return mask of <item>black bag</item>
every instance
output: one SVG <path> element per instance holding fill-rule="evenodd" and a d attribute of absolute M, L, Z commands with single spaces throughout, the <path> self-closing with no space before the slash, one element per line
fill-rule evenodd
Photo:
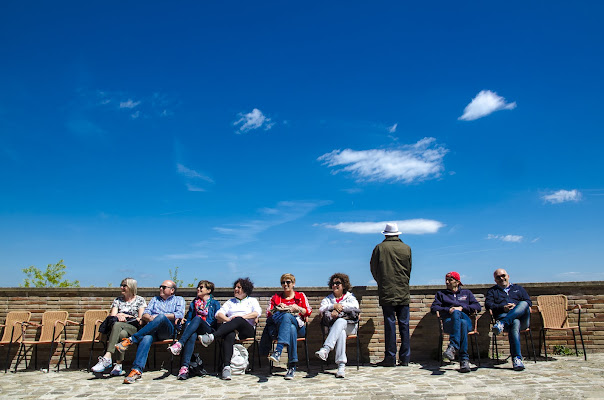
<path fill-rule="evenodd" d="M 108 335 L 110 334 L 112 329 L 115 322 L 119 322 L 117 316 L 108 316 L 102 323 L 99 327 L 99 332 Z M 140 329 L 140 324 L 138 320 L 134 317 L 127 319 L 126 322 L 134 326 L 138 329 Z"/>
<path fill-rule="evenodd" d="M 202 377 L 208 375 L 208 373 L 205 369 L 203 364 L 203 360 L 200 357 L 198 353 L 194 353 L 191 358 L 191 360 L 189 364 L 189 377 L 200 376 Z"/>

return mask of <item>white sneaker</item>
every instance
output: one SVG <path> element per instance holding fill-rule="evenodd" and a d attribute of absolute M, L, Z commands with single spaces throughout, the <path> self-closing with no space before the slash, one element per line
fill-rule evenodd
<path fill-rule="evenodd" d="M 107 359 L 101 356 L 99 356 L 98 360 L 99 360 L 97 364 L 91 368 L 92 372 L 98 373 L 102 373 L 103 372 L 109 367 L 113 364 L 112 363 L 111 359 Z"/>
<path fill-rule="evenodd" d="M 339 364 L 338 365 L 338 369 L 336 374 L 336 378 L 345 378 L 345 368 L 346 364 L 342 363 L 341 363 Z"/>
<path fill-rule="evenodd" d="M 223 380 L 231 380 L 231 370 L 230 366 L 225 366 L 227 367 L 224 367 L 222 372 L 222 376 L 221 376 Z"/>
<path fill-rule="evenodd" d="M 201 343 L 204 347 L 208 347 L 214 340 L 214 335 L 210 333 L 211 334 L 207 334 L 199 335 L 198 337 Z"/>
<path fill-rule="evenodd" d="M 315 351 L 315 355 L 321 359 L 321 360 L 326 361 L 328 357 L 329 351 L 329 349 L 325 347 L 322 347 L 321 349 L 316 352 Z"/>
<path fill-rule="evenodd" d="M 125 375 L 125 371 L 123 371 L 122 366 L 122 364 L 120 364 L 116 363 L 110 373 L 111 376 L 121 376 Z"/>

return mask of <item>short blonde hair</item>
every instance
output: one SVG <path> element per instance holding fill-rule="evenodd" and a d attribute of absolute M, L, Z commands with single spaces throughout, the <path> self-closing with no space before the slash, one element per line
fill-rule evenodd
<path fill-rule="evenodd" d="M 296 280 L 294 275 L 290 273 L 286 273 L 282 275 L 280 279 L 280 283 L 287 279 L 291 280 L 293 284 L 294 283 L 295 285 Z"/>
<path fill-rule="evenodd" d="M 129 289 L 131 293 L 135 296 L 136 296 L 137 292 L 137 281 L 134 279 L 129 277 L 122 279 L 121 285 L 126 285 Z"/>

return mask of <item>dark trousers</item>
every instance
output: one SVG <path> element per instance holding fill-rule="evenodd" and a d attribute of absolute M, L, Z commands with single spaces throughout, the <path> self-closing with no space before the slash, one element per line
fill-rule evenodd
<path fill-rule="evenodd" d="M 410 356 L 409 311 L 409 305 L 395 305 L 393 306 L 382 306 L 384 320 L 385 342 L 385 359 L 390 360 L 395 360 L 397 351 L 396 344 L 396 326 L 398 321 L 398 327 L 401 340 L 401 344 L 399 354 L 399 360 L 402 362 L 409 362 Z"/>
<path fill-rule="evenodd" d="M 228 322 L 222 324 L 213 334 L 215 338 L 222 338 L 223 340 L 222 348 L 223 354 L 223 363 L 226 367 L 229 365 L 233 354 L 233 347 L 237 332 L 239 336 L 239 339 L 246 339 L 254 336 L 254 327 L 246 320 L 241 317 L 236 317 Z"/>

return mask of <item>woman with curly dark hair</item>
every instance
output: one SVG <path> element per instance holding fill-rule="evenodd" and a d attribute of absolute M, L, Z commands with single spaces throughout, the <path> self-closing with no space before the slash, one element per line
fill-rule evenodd
<path fill-rule="evenodd" d="M 351 287 L 348 275 L 341 273 L 335 273 L 330 278 L 327 285 L 332 289 L 332 293 L 322 300 L 319 311 L 322 316 L 323 324 L 329 328 L 329 333 L 321 349 L 315 353 L 322 360 L 326 362 L 329 352 L 335 348 L 336 352 L 335 357 L 335 361 L 338 366 L 336 378 L 345 378 L 345 366 L 347 361 L 346 352 L 346 336 L 356 333 L 358 318 L 360 313 L 359 304 L 354 295 L 349 291 Z"/>
<path fill-rule="evenodd" d="M 255 333 L 254 326 L 256 320 L 261 313 L 261 308 L 257 299 L 248 296 L 252 293 L 254 286 L 251 280 L 247 277 L 238 279 L 233 283 L 234 298 L 224 303 L 216 313 L 216 319 L 223 324 L 213 333 L 207 333 L 201 336 L 201 342 L 203 346 L 207 347 L 217 338 L 223 338 L 222 348 L 224 363 L 222 373 L 222 379 L 229 380 L 231 379 L 230 361 L 233 354 L 233 347 L 237 331 L 240 340 L 253 337 Z"/>

